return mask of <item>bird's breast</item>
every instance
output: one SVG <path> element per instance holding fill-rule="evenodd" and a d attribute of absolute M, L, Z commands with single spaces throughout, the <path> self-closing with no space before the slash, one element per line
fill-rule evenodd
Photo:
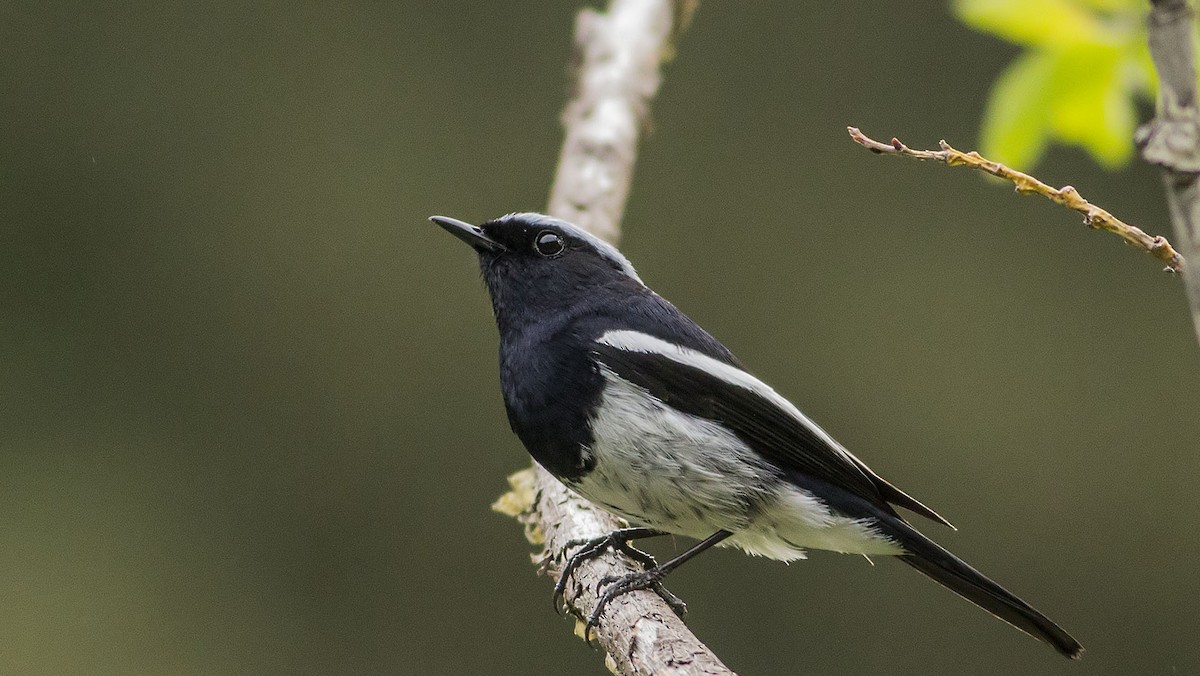
<path fill-rule="evenodd" d="M 600 395 L 603 384 L 586 352 L 559 341 L 551 340 L 541 333 L 535 332 L 506 337 L 501 343 L 500 360 L 501 387 L 511 427 L 536 461 L 560 480 L 569 481 L 576 479 L 591 469 L 590 460 L 583 451 L 591 445 L 588 417 Z"/>

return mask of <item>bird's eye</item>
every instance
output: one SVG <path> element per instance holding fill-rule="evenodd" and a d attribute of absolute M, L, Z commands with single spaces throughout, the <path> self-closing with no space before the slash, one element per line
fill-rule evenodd
<path fill-rule="evenodd" d="M 557 233 L 547 230 L 539 233 L 534 240 L 534 247 L 536 252 L 544 257 L 553 257 L 562 253 L 565 249 L 565 244 L 562 237 Z"/>

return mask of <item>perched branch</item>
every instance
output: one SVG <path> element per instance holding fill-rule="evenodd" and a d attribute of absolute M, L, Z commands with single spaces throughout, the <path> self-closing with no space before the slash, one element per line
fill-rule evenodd
<path fill-rule="evenodd" d="M 631 184 L 637 141 L 646 119 L 649 102 L 659 89 L 661 63 L 668 52 L 673 25 L 682 25 L 695 6 L 694 0 L 612 0 L 606 15 L 586 9 L 579 13 L 575 29 L 576 46 L 582 54 L 577 88 L 562 117 L 566 135 L 547 210 L 612 242 L 618 238 L 621 217 Z M 639 591 L 617 597 L 607 605 L 595 633 L 610 669 L 618 674 L 732 674 L 702 642 L 698 640 L 655 592 Z M 576 496 L 537 465 L 509 478 L 514 490 L 500 499 L 495 508 L 520 518 L 532 543 L 544 545 L 544 553 L 535 557 L 543 570 L 558 579 L 564 549 L 571 541 L 597 537 L 624 525 L 614 517 Z M 588 617 L 596 606 L 603 578 L 641 571 L 640 564 L 620 553 L 609 552 L 580 564 L 564 594 L 568 607 L 579 617 Z"/>
<path fill-rule="evenodd" d="M 1149 235 L 1140 229 L 1117 218 L 1107 211 L 1089 202 L 1072 186 L 1054 188 L 1031 176 L 980 156 L 976 151 L 965 153 L 953 148 L 943 140 L 939 142 L 940 150 L 913 150 L 894 137 L 888 145 L 872 139 L 854 127 L 848 127 L 849 134 L 856 143 L 876 153 L 911 157 L 920 160 L 935 160 L 950 166 L 963 166 L 979 170 L 1012 182 L 1017 192 L 1024 194 L 1036 194 L 1083 214 L 1085 226 L 1114 233 L 1131 245 L 1144 250 L 1166 263 L 1168 271 L 1179 272 L 1184 271 L 1184 259 L 1164 237 Z"/>
<path fill-rule="evenodd" d="M 607 15 L 586 9 L 577 14 L 574 39 L 581 56 L 574 95 L 564 109 L 562 120 L 566 133 L 549 199 L 548 212 L 613 243 L 619 238 L 620 224 L 632 179 L 638 137 L 648 113 L 648 107 L 661 82 L 660 65 L 669 54 L 672 33 L 688 24 L 699 0 L 612 0 Z"/>
<path fill-rule="evenodd" d="M 1196 260 L 1200 255 L 1200 128 L 1200 110 L 1197 105 L 1197 82 L 1193 51 L 1193 12 L 1187 0 L 1152 0 L 1152 8 L 1147 20 L 1148 38 L 1151 54 L 1160 82 L 1156 117 L 1137 131 L 1136 138 L 1145 160 L 1162 168 L 1168 203 L 1177 242 L 1186 254 Z M 1200 340 L 1200 271 L 1190 267 L 1183 271 L 1195 332 Z"/>

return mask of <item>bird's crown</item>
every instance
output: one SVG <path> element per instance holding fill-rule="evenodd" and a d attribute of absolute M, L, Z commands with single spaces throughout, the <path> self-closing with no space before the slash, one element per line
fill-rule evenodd
<path fill-rule="evenodd" d="M 485 223 L 478 228 L 488 239 L 503 246 L 503 250 L 495 253 L 502 255 L 528 256 L 538 258 L 555 258 L 573 253 L 589 253 L 597 256 L 622 273 L 635 280 L 641 281 L 635 269 L 626 257 L 612 245 L 571 223 L 539 213 L 522 212 L 508 214 Z"/>

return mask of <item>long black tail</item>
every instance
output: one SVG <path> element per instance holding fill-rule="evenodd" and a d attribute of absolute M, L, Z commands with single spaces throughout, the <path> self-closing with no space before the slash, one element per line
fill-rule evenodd
<path fill-rule="evenodd" d="M 1050 645 L 1067 657 L 1078 659 L 1083 651 L 1083 646 L 1059 626 L 1026 603 L 899 519 L 888 519 L 886 525 L 889 534 L 896 538 L 908 553 L 897 558 L 995 616 L 1034 637 Z"/>

